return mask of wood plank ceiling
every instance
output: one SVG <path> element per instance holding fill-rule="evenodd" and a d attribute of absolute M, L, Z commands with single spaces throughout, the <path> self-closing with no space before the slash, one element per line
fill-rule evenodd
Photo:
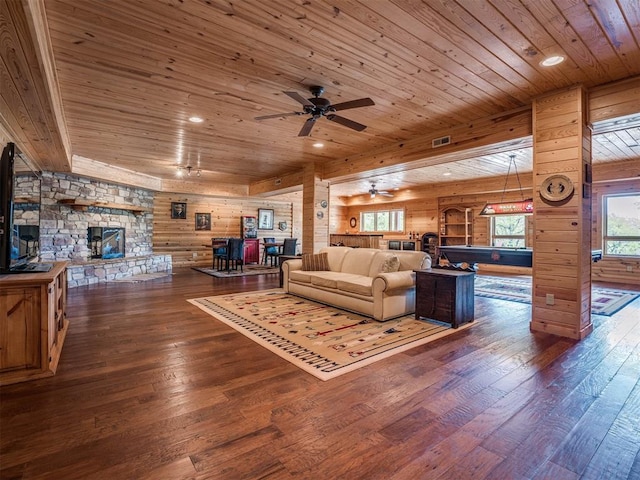
<path fill-rule="evenodd" d="M 326 164 L 459 126 L 468 122 L 528 106 L 537 95 L 579 83 L 591 87 L 640 75 L 640 8 L 637 0 L 333 0 L 152 1 L 148 0 L 48 0 L 44 3 L 7 0 L 1 3 L 2 53 L 1 126 L 38 165 L 65 171 L 65 155 L 91 160 L 162 179 L 174 179 L 178 166 L 190 165 L 202 172 L 193 182 L 245 185 L 297 171 L 312 162 Z M 519 171 L 531 171 L 531 149 L 521 148 L 384 176 L 360 174 L 360 181 L 342 185 L 342 193 L 366 191 L 371 177 L 384 189 L 443 181 L 443 173 L 450 173 L 449 180 L 504 174 L 510 154 L 516 154 Z M 324 96 L 334 104 L 369 96 L 376 105 L 342 111 L 339 115 L 368 126 L 362 133 L 320 117 L 308 138 L 297 136 L 307 116 L 286 116 L 257 121 L 254 117 L 302 110 L 302 106 L 283 92 L 294 91 L 306 98 L 312 85 L 325 86 Z M 640 128 L 636 125 L 624 131 L 595 136 L 594 163 L 639 157 Z M 564 55 L 567 61 L 553 68 L 542 67 L 539 61 L 550 55 Z M 60 99 L 59 109 L 40 105 L 45 94 Z M 190 116 L 203 117 L 204 123 L 189 123 Z M 47 71 L 47 57 L 47 40 L 52 67 Z"/>

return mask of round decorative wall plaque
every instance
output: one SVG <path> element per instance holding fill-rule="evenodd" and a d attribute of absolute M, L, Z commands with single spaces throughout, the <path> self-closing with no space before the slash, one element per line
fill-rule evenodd
<path fill-rule="evenodd" d="M 350 226 L 351 228 L 355 228 L 357 224 L 357 221 L 355 217 L 352 217 L 350 220 Z"/>
<path fill-rule="evenodd" d="M 540 196 L 544 199 L 551 202 L 557 202 L 562 201 L 570 197 L 574 190 L 573 184 L 568 176 L 562 175 L 551 175 L 542 182 L 540 189 Z"/>

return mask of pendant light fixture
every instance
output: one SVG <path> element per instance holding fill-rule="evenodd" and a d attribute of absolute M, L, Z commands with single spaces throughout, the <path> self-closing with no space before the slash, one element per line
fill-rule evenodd
<path fill-rule="evenodd" d="M 501 200 L 499 203 L 487 203 L 482 210 L 478 216 L 510 215 L 529 215 L 533 214 L 533 198 L 525 199 L 519 177 L 515 160 L 515 155 L 511 154 L 509 158 L 510 158 L 508 170 L 503 189 Z M 519 188 L 521 197 L 521 201 L 509 202 L 505 202 L 504 199 L 510 173 L 512 164 L 513 165 Z"/>

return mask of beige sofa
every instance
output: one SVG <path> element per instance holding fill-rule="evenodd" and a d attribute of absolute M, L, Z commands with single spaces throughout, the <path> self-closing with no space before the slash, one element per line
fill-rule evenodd
<path fill-rule="evenodd" d="M 329 269 L 304 271 L 302 259 L 287 260 L 283 265 L 283 287 L 285 292 L 362 314 L 381 321 L 415 312 L 415 269 L 426 269 L 431 267 L 431 258 L 427 253 L 414 251 L 395 251 L 366 248 L 334 247 L 324 247 L 319 253 L 326 253 Z"/>

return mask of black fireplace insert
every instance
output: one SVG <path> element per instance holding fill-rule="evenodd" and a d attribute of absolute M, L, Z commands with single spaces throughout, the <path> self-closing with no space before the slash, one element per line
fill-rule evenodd
<path fill-rule="evenodd" d="M 91 259 L 104 259 L 123 258 L 125 255 L 125 229 L 118 227 L 88 227 L 88 242 Z"/>

